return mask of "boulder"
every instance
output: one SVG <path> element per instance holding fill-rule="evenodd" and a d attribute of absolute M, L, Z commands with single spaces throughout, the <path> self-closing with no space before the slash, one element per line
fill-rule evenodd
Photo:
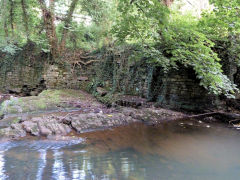
<path fill-rule="evenodd" d="M 102 96 L 105 96 L 107 93 L 108 92 L 104 89 L 100 87 L 97 87 L 97 93 Z"/>
<path fill-rule="evenodd" d="M 9 91 L 7 92 L 15 94 L 20 94 L 22 92 L 22 88 L 12 88 L 7 90 Z"/>
<path fill-rule="evenodd" d="M 87 77 L 81 76 L 77 78 L 79 82 L 80 81 L 88 81 L 90 79 Z"/>
<path fill-rule="evenodd" d="M 1 137 L 10 138 L 16 138 L 25 137 L 26 135 L 26 131 L 23 130 L 21 126 L 21 124 L 14 124 L 16 125 L 11 125 L 11 127 L 5 128 L 0 130 Z"/>
<path fill-rule="evenodd" d="M 34 136 L 39 136 L 40 134 L 39 127 L 38 129 L 38 124 L 35 122 L 28 120 L 29 121 L 24 121 L 22 124 L 23 129 L 28 133 L 29 133 Z"/>

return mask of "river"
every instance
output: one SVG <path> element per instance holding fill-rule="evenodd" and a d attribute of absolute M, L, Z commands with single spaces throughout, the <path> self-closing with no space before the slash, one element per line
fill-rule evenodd
<path fill-rule="evenodd" d="M 50 179 L 63 180 L 67 179 L 88 180 L 161 180 L 235 180 L 240 178 L 240 135 L 239 131 L 227 127 L 221 124 L 207 124 L 200 121 L 188 120 L 175 121 L 152 126 L 136 123 L 128 126 L 124 126 L 102 131 L 85 133 L 79 136 L 75 134 L 70 134 L 70 136 L 78 136 L 78 140 L 64 141 L 54 141 L 43 139 L 38 140 L 29 138 L 24 140 L 5 142 L 0 142 L 0 179 L 21 180 L 45 180 Z"/>

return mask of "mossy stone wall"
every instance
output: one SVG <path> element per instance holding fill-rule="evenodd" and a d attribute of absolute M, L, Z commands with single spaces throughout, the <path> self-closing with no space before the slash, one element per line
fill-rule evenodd
<path fill-rule="evenodd" d="M 144 59 L 136 61 L 129 60 L 129 53 L 121 52 L 124 54 L 108 54 L 105 59 L 99 67 L 97 74 L 98 78 L 95 83 L 114 93 L 119 93 L 121 94 L 139 96 L 145 98 L 149 101 L 156 102 L 157 105 L 175 109 L 198 110 L 203 110 L 215 108 L 221 108 L 225 105 L 216 96 L 209 94 L 207 90 L 200 86 L 193 69 L 184 67 L 180 65 L 178 69 L 173 69 L 165 73 L 162 68 L 147 62 L 149 61 Z"/>
<path fill-rule="evenodd" d="M 46 60 L 46 55 L 43 53 L 39 53 L 35 48 L 34 44 L 32 45 L 26 45 L 23 49 L 23 50 L 17 52 L 15 55 L 3 54 L 2 55 L 0 59 L 0 90 L 3 92 L 14 92 L 19 93 L 25 90 L 31 89 L 33 90 L 38 88 L 39 84 L 43 83 L 42 82 L 42 79 L 43 71 Z"/>

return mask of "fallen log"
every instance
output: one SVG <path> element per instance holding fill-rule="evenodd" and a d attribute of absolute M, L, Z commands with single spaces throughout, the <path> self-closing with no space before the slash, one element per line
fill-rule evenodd
<path fill-rule="evenodd" d="M 229 121 L 229 124 L 236 125 L 234 124 L 239 124 L 240 123 L 240 119 L 237 119 Z"/>
<path fill-rule="evenodd" d="M 197 119 L 198 118 L 202 118 L 211 117 L 211 116 L 219 114 L 219 112 L 212 112 L 208 113 L 200 114 L 189 116 L 186 117 L 191 119 L 192 117 L 193 119 L 196 118 Z"/>
<path fill-rule="evenodd" d="M 233 123 L 235 122 L 236 124 L 239 120 L 240 122 L 240 114 L 233 113 L 229 113 L 218 111 L 214 111 L 216 112 L 213 112 L 201 114 L 193 115 L 184 117 L 187 119 L 199 119 L 199 118 L 203 119 L 207 117 L 213 117 L 218 120 L 222 122 Z"/>

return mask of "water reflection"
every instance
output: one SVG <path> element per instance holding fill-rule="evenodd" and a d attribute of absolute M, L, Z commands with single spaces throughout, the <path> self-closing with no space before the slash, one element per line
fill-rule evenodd
<path fill-rule="evenodd" d="M 54 158 L 53 171 L 52 169 L 53 175 L 52 179 L 61 180 L 65 180 L 66 178 L 65 179 L 66 175 L 65 168 L 62 160 L 63 158 L 62 159 L 63 152 L 59 152 L 58 150 L 54 150 L 54 155 L 53 153 Z"/>
<path fill-rule="evenodd" d="M 238 179 L 240 172 L 240 158 L 239 153 L 240 145 L 238 132 L 217 125 L 209 128 L 203 123 L 191 122 L 186 121 L 182 122 L 174 122 L 152 127 L 139 124 L 135 124 L 128 127 L 121 127 L 111 130 L 88 133 L 82 136 L 87 141 L 61 142 L 39 141 L 23 141 L 0 144 L 0 180 L 5 179 L 16 180 L 48 179 L 65 180 L 71 179 L 90 180 L 140 180 L 144 179 L 151 180 L 164 179 L 179 180 L 196 180 L 200 179 L 209 180 Z"/>
<path fill-rule="evenodd" d="M 45 149 L 40 149 L 39 151 L 40 155 L 39 156 L 39 160 L 38 165 L 39 163 L 38 170 L 36 178 L 37 180 L 41 180 L 42 179 L 43 171 L 46 165 L 46 160 L 47 150 Z"/>
<path fill-rule="evenodd" d="M 4 151 L 0 151 L 0 179 L 4 179 L 3 180 L 7 178 L 8 177 L 5 173 L 5 168 L 4 170 L 5 166 L 4 168 L 5 162 L 4 155 Z"/>

